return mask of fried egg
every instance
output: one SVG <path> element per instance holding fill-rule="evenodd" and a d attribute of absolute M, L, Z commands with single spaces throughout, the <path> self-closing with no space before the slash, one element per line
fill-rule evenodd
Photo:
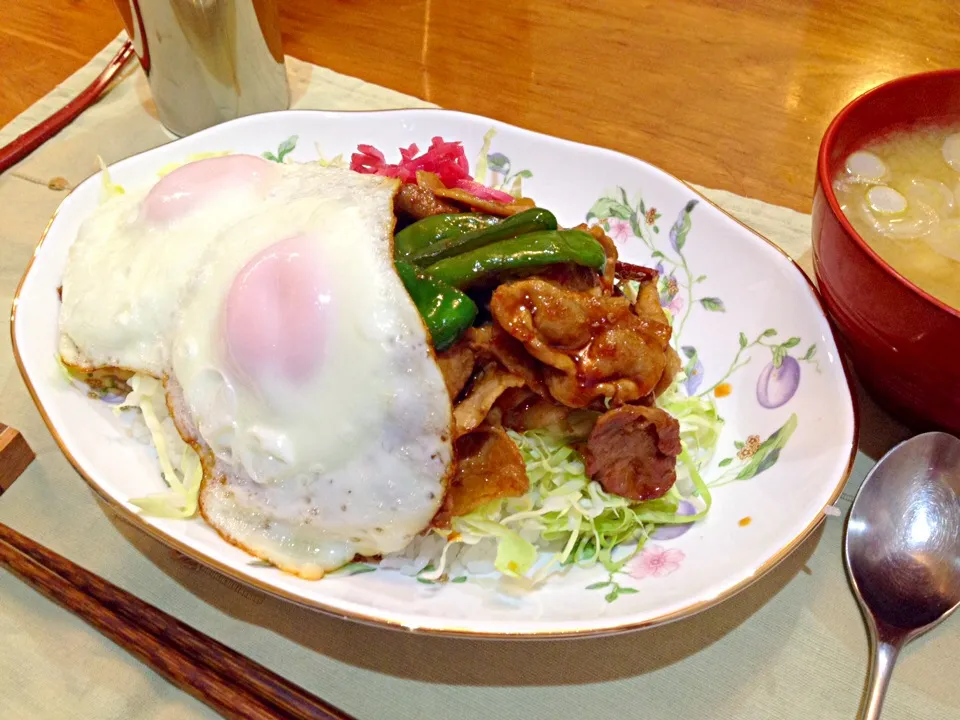
<path fill-rule="evenodd" d="M 256 163 L 243 159 L 238 175 L 205 196 L 195 188 L 204 168 L 185 166 L 161 180 L 151 191 L 119 199 L 84 226 L 64 279 L 63 343 L 86 362 L 155 373 L 164 380 L 168 406 L 180 434 L 199 452 L 205 473 L 199 503 L 203 517 L 227 540 L 290 572 L 315 579 L 357 557 L 399 551 L 427 526 L 439 507 L 452 466 L 452 409 L 426 328 L 392 265 L 393 203 L 398 181 L 310 164 L 277 164 L 251 172 Z M 111 258 L 120 279 L 99 273 L 99 282 L 108 287 L 84 302 L 80 288 L 94 293 L 96 284 L 87 277 L 100 259 Z M 181 255 L 156 249 L 157 242 L 176 243 Z M 112 325 L 101 318 L 126 314 L 129 320 Z M 158 281 L 147 279 L 150 264 Z"/>
<path fill-rule="evenodd" d="M 132 190 L 111 198 L 81 224 L 77 239 L 71 247 L 62 282 L 59 353 L 66 364 L 82 368 L 117 367 L 161 377 L 168 360 L 168 336 L 179 305 L 183 287 L 207 246 L 215 241 L 221 227 L 240 221 L 252 207 L 266 202 L 277 187 L 283 174 L 279 165 L 249 154 L 217 157 L 184 165 L 170 172 L 151 187 Z"/>

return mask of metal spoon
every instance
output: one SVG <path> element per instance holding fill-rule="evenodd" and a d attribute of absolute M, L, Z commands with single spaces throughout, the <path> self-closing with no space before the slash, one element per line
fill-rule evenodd
<path fill-rule="evenodd" d="M 908 642 L 936 626 L 960 605 L 960 440 L 946 433 L 932 432 L 909 439 L 890 450 L 871 471 L 858 492 L 850 512 L 845 531 L 845 565 L 869 632 L 871 653 L 866 692 L 860 711 L 859 720 L 877 720 L 899 651 Z"/>

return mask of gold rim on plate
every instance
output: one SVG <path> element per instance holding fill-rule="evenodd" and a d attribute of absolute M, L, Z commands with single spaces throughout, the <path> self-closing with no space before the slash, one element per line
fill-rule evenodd
<path fill-rule="evenodd" d="M 840 351 L 838 355 L 853 413 L 853 436 L 848 462 L 828 500 L 815 517 L 804 529 L 750 575 L 710 598 L 692 603 L 680 609 L 641 621 L 607 628 L 535 631 L 480 631 L 454 623 L 439 627 L 423 628 L 360 612 L 345 611 L 316 600 L 310 600 L 247 575 L 193 548 L 147 522 L 108 493 L 84 470 L 66 446 L 39 398 L 22 361 L 16 337 L 16 325 L 20 294 L 49 231 L 63 206 L 72 194 L 72 189 L 57 208 L 44 230 L 17 288 L 12 305 L 10 329 L 13 352 L 18 368 L 34 404 L 60 450 L 78 473 L 106 504 L 124 520 L 165 545 L 232 579 L 278 598 L 340 618 L 377 626 L 430 635 L 495 639 L 549 639 L 605 636 L 656 626 L 691 616 L 725 601 L 757 581 L 791 554 L 825 519 L 824 510 L 838 499 L 851 473 L 857 452 L 859 436 L 859 409 L 854 397 L 848 362 Z M 705 202 L 777 251 L 802 278 L 829 326 L 831 339 L 838 348 L 832 326 L 817 289 L 804 270 L 782 248 L 729 213 L 684 181 L 656 168 L 660 172 L 679 182 Z M 406 112 L 439 112 L 431 108 L 401 109 Z M 564 140 L 573 144 L 623 155 L 614 151 Z M 486 119 L 460 112 L 439 110 L 477 119 Z M 525 132 L 533 132 L 498 122 L 496 124 Z M 124 159 L 134 158 L 157 149 L 152 148 Z M 538 133 L 532 133 L 553 140 L 560 139 Z M 289 110 L 284 113 L 303 111 Z"/>

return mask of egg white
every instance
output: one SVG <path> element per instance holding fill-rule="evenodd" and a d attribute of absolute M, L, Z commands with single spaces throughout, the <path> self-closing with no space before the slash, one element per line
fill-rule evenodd
<path fill-rule="evenodd" d="M 59 352 L 65 364 L 86 369 L 108 367 L 121 368 L 160 377 L 168 362 L 170 332 L 184 288 L 206 247 L 216 241 L 220 228 L 239 222 L 255 206 L 268 201 L 273 186 L 282 173 L 278 164 L 251 157 L 261 162 L 268 182 L 230 187 L 228 192 L 212 192 L 201 209 L 170 223 L 154 223 L 143 217 L 142 207 L 153 186 L 128 189 L 122 194 L 111 197 L 82 223 L 75 243 L 71 246 L 62 281 L 62 300 L 59 322 Z"/>
<path fill-rule="evenodd" d="M 209 246 L 185 294 L 173 343 L 169 385 L 178 398 L 173 412 L 188 434 L 197 436 L 215 459 L 201 493 L 201 509 L 207 520 L 232 541 L 286 569 L 311 577 L 349 562 L 355 555 L 375 555 L 399 550 L 428 525 L 439 506 L 452 457 L 450 404 L 423 323 L 393 268 L 391 246 L 395 182 L 343 171 L 294 166 L 285 169 L 283 212 L 256 214 Z M 303 261 L 318 263 L 328 281 L 334 318 L 315 374 L 302 383 L 276 376 L 252 383 L 232 366 L 223 348 L 223 307 L 232 283 L 249 260 L 281 239 L 302 234 L 310 238 L 316 255 Z"/>
<path fill-rule="evenodd" d="M 355 558 L 398 551 L 429 525 L 441 502 L 452 466 L 451 405 L 427 332 L 392 263 L 393 200 L 398 181 L 317 165 L 279 164 L 269 183 L 212 195 L 176 223 L 143 223 L 145 191 L 132 191 L 105 204 L 83 226 L 64 273 L 60 348 L 66 362 L 88 368 L 119 367 L 163 377 L 168 406 L 180 434 L 199 452 L 205 473 L 199 502 L 202 515 L 225 539 L 288 571 L 315 579 Z M 292 236 L 307 237 L 310 250 L 303 259 L 319 266 L 331 306 L 323 343 L 310 374 L 293 380 L 279 375 L 253 379 L 240 372 L 225 348 L 224 307 L 237 274 L 259 253 Z"/>

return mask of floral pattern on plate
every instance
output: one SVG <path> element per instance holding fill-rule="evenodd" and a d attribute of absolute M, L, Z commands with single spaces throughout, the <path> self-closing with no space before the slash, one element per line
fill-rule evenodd
<path fill-rule="evenodd" d="M 657 287 L 660 300 L 674 328 L 673 342 L 684 360 L 686 378 L 683 386 L 688 396 L 713 394 L 717 398 L 728 397 L 733 390 L 729 378 L 752 360 L 750 350 L 761 346 L 771 351 L 771 360 L 758 378 L 756 397 L 762 407 L 775 408 L 787 403 L 798 391 L 800 374 L 799 361 L 815 363 L 816 345 L 812 344 L 798 361 L 789 351 L 801 343 L 797 336 L 777 344 L 775 328 L 764 329 L 751 343 L 742 331 L 739 335 L 739 348 L 725 373 L 713 384 L 703 390 L 704 365 L 696 347 L 680 342 L 685 325 L 693 312 L 726 313 L 726 306 L 720 297 L 697 293 L 697 286 L 708 280 L 707 274 L 697 274 L 685 252 L 693 225 L 693 213 L 700 201 L 692 199 L 680 208 L 663 241 L 659 222 L 663 216 L 655 207 L 648 207 L 640 195 L 632 201 L 623 186 L 597 200 L 585 215 L 588 224 L 600 224 L 619 247 L 638 240 L 648 249 L 652 263 L 658 274 Z M 605 598 L 608 603 L 639 591 L 614 580 L 620 574 L 636 580 L 667 575 L 679 570 L 685 554 L 682 550 L 654 545 L 644 538 L 623 548 L 619 561 L 610 567 L 607 581 L 588 585 L 587 589 L 609 588 Z M 757 434 L 734 442 L 735 453 L 718 463 L 726 471 L 708 483 L 711 488 L 754 477 L 773 466 L 797 425 L 795 414 L 763 442 Z M 473 166 L 475 181 L 520 197 L 523 180 L 534 177 L 529 169 L 514 170 L 509 156 L 492 148 L 496 130 L 492 128 L 486 133 Z M 650 536 L 651 540 L 667 541 L 679 538 L 692 528 L 693 523 L 659 526 Z M 394 572 L 366 562 L 354 562 L 330 575 L 350 577 L 371 572 Z M 263 152 L 263 157 L 281 163 L 297 148 L 298 136 L 291 136 L 279 144 L 276 152 Z M 469 577 L 431 579 L 432 565 L 428 565 L 414 577 L 422 585 L 466 582 Z M 327 160 L 318 145 L 318 161 L 327 166 L 347 166 L 343 154 Z M 680 514 L 695 515 L 697 509 L 686 499 L 680 505 Z"/>
<path fill-rule="evenodd" d="M 819 368 L 816 358 L 817 346 L 811 343 L 803 355 L 798 358 L 791 355 L 790 350 L 801 343 L 801 338 L 794 336 L 781 343 L 771 340 L 779 332 L 772 328 L 765 329 L 751 342 L 743 331 L 738 336 L 739 348 L 722 377 L 706 389 L 701 390 L 705 370 L 703 360 L 696 346 L 683 342 L 684 329 L 694 309 L 710 313 L 724 313 L 728 310 L 722 298 L 697 292 L 697 287 L 709 279 L 707 274 L 699 273 L 692 267 L 685 251 L 693 224 L 693 213 L 699 202 L 695 199 L 688 201 L 679 211 L 667 234 L 668 240 L 665 244 L 660 237 L 661 228 L 658 222 L 662 215 L 656 208 L 648 206 L 639 195 L 632 202 L 623 186 L 597 200 L 586 214 L 587 223 L 599 223 L 620 247 L 638 239 L 650 254 L 651 263 L 658 273 L 658 291 L 661 304 L 672 318 L 674 330 L 672 341 L 684 360 L 685 386 L 688 395 L 705 395 L 713 391 L 718 398 L 728 396 L 732 388 L 728 380 L 738 370 L 752 361 L 751 350 L 759 345 L 770 350 L 771 359 L 758 380 L 756 390 L 757 402 L 763 407 L 771 409 L 784 405 L 796 394 L 801 377 L 800 362 L 810 363 Z"/>
<path fill-rule="evenodd" d="M 684 184 L 644 162 L 615 153 L 537 134 L 475 116 L 438 110 L 401 110 L 385 112 L 294 111 L 247 117 L 213 127 L 110 166 L 111 179 L 127 187 L 153 182 L 162 169 L 211 152 L 230 151 L 262 155 L 277 162 L 319 162 L 340 167 L 359 143 L 394 149 L 437 136 L 462 139 L 468 156 L 486 158 L 486 183 L 509 191 L 521 180 L 524 194 L 555 210 L 564 225 L 573 226 L 593 210 L 592 222 L 606 222 L 626 262 L 661 266 L 660 298 L 676 322 L 676 346 L 688 371 L 688 393 L 712 393 L 726 422 L 716 460 L 703 475 L 718 490 L 712 511 L 702 523 L 660 529 L 612 575 L 602 567 L 574 568 L 520 596 L 483 577 L 450 577 L 444 582 L 378 569 L 372 563 L 354 563 L 333 574 L 329 581 L 306 581 L 261 564 L 227 543 L 202 522 L 140 517 L 128 501 L 157 489 L 156 458 L 148 450 L 119 436 L 110 408 L 64 386 L 55 359 L 57 287 L 78 227 L 100 200 L 102 176 L 94 176 L 79 185 L 62 204 L 25 276 L 15 304 L 12 331 L 18 364 L 58 444 L 89 483 L 124 518 L 196 560 L 258 588 L 337 615 L 421 631 L 467 635 L 577 635 L 647 626 L 686 615 L 727 598 L 805 537 L 843 485 L 856 440 L 852 398 L 828 322 L 807 280 L 765 241 L 712 206 Z M 491 126 L 497 135 L 486 143 Z"/>

